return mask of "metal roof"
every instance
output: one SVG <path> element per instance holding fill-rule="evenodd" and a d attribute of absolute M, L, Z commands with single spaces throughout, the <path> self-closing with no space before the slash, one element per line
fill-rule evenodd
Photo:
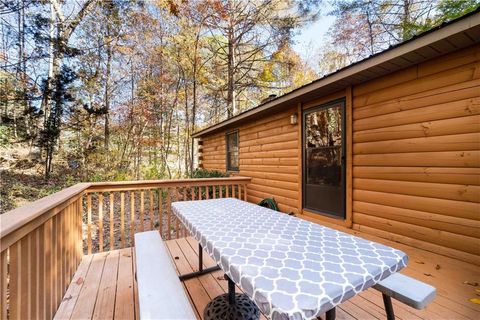
<path fill-rule="evenodd" d="M 225 128 L 240 124 L 255 116 L 269 111 L 278 110 L 306 100 L 312 100 L 343 89 L 351 85 L 356 85 L 394 72 L 423 62 L 448 53 L 480 43 L 480 8 L 473 12 L 455 20 L 432 29 L 415 37 L 339 70 L 283 95 L 241 113 L 233 117 L 194 133 L 191 137 L 198 138 L 213 133 Z"/>

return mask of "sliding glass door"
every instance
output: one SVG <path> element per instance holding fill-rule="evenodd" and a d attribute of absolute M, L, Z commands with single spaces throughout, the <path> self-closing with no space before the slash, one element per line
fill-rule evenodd
<path fill-rule="evenodd" d="M 344 127 L 344 118 L 345 102 L 342 100 L 305 110 L 303 114 L 303 204 L 304 208 L 311 212 L 344 219 L 345 217 L 345 166 Z"/>

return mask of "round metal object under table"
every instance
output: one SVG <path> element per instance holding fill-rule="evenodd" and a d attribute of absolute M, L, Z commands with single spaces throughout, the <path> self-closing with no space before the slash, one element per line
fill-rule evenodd
<path fill-rule="evenodd" d="M 223 275 L 228 282 L 228 293 L 218 296 L 208 303 L 204 311 L 204 320 L 258 320 L 260 317 L 260 311 L 254 302 L 245 294 L 235 293 L 235 284 L 227 275 Z"/>
<path fill-rule="evenodd" d="M 209 302 L 204 311 L 204 320 L 258 320 L 260 316 L 260 311 L 254 302 L 245 294 L 235 293 L 235 298 L 233 304 L 229 299 L 229 293 L 226 293 L 215 298 Z"/>

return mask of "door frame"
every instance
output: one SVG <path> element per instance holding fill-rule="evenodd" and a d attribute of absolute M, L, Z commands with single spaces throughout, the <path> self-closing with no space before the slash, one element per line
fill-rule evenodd
<path fill-rule="evenodd" d="M 342 97 L 324 103 L 320 103 L 307 109 L 302 108 L 300 128 L 301 134 L 301 181 L 302 194 L 301 205 L 302 212 L 306 212 L 315 215 L 341 221 L 345 221 L 348 219 L 347 208 L 347 139 L 347 123 L 346 119 L 347 109 L 347 101 L 346 97 Z M 343 187 L 341 191 L 341 195 L 343 200 L 342 211 L 342 216 L 339 216 L 333 213 L 325 211 L 320 211 L 305 207 L 306 193 L 306 173 L 307 167 L 305 164 L 306 157 L 305 142 L 305 131 L 306 115 L 316 111 L 329 108 L 341 102 L 342 132 L 341 136 L 342 138 L 342 157 L 341 161 L 342 165 L 342 171 L 341 169 Z"/>

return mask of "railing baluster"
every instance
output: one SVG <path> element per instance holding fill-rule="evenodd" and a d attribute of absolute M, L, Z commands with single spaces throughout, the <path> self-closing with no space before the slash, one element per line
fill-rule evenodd
<path fill-rule="evenodd" d="M 159 205 L 158 204 L 159 210 L 158 208 L 159 214 L 159 232 L 162 239 L 163 239 L 163 211 L 164 213 L 163 206 L 163 189 L 159 189 L 158 191 Z"/>
<path fill-rule="evenodd" d="M 7 259 L 8 253 L 10 249 L 8 249 L 1 252 L 0 259 L 0 319 L 3 319 L 1 320 L 7 319 L 7 311 L 8 313 L 7 306 L 8 308 L 7 301 L 7 290 L 8 272 Z"/>
<path fill-rule="evenodd" d="M 70 281 L 70 274 L 72 273 L 73 267 L 73 261 L 72 238 L 72 227 L 71 229 L 73 207 L 71 203 L 66 209 L 65 213 L 66 217 L 65 230 L 66 228 L 66 243 L 67 241 L 66 248 L 67 253 L 66 260 L 67 271 L 66 276 L 66 284 L 65 289 L 69 287 L 68 286 Z"/>
<path fill-rule="evenodd" d="M 171 201 L 170 188 L 167 188 L 167 202 L 166 206 L 167 212 L 167 233 L 168 240 L 171 240 Z"/>
<path fill-rule="evenodd" d="M 80 264 L 81 258 L 83 255 L 83 236 L 82 232 L 83 224 L 83 194 L 77 199 L 76 204 L 75 226 L 76 232 L 76 240 L 75 244 L 76 256 L 76 263 L 77 267 Z"/>
<path fill-rule="evenodd" d="M 20 319 L 20 311 L 22 303 L 21 288 L 20 289 L 21 277 L 21 263 L 22 265 L 21 256 L 21 241 L 18 241 L 11 246 L 10 247 L 10 278 L 11 280 L 9 284 L 9 300 L 10 307 L 9 309 L 11 319 Z"/>
<path fill-rule="evenodd" d="M 63 298 L 63 294 L 68 286 L 69 281 L 68 276 L 68 268 L 69 270 L 68 261 L 69 254 L 68 237 L 68 219 L 69 205 L 63 210 L 62 217 L 62 268 L 63 266 L 62 273 L 62 285 L 61 289 Z"/>
<path fill-rule="evenodd" d="M 184 186 L 182 189 L 182 193 L 183 197 L 182 200 L 185 201 L 187 200 L 187 191 L 188 193 L 189 186 Z M 180 224 L 180 228 L 181 236 L 185 238 L 186 230 L 183 224 Z"/>
<path fill-rule="evenodd" d="M 144 230 L 144 191 L 142 190 L 140 194 L 140 231 L 143 232 Z"/>
<path fill-rule="evenodd" d="M 45 235 L 44 237 L 46 223 L 39 227 L 36 236 L 37 247 L 36 248 L 35 257 L 36 261 L 35 262 L 37 274 L 37 289 L 35 293 L 36 297 L 37 309 L 37 318 L 44 319 L 46 318 L 46 311 L 47 305 L 45 304 L 46 300 L 46 286 L 45 281 L 46 277 L 45 274 L 46 270 L 45 265 L 43 260 L 45 255 L 45 241 L 44 243 Z"/>
<path fill-rule="evenodd" d="M 226 196 L 227 198 L 230 197 L 230 191 L 229 193 L 230 189 L 229 191 L 229 185 L 226 185 Z"/>
<path fill-rule="evenodd" d="M 180 225 L 178 217 L 175 215 L 173 218 L 175 222 L 175 238 L 178 239 L 179 237 L 179 233 Z M 174 188 L 175 192 L 175 201 L 180 201 L 180 195 L 179 188 L 178 186 Z"/>
<path fill-rule="evenodd" d="M 99 193 L 98 198 L 98 238 L 99 248 L 99 252 L 103 252 L 103 197 L 103 193 Z"/>
<path fill-rule="evenodd" d="M 61 293 L 60 287 L 61 285 L 60 277 L 61 273 L 61 252 L 60 247 L 59 234 L 61 230 L 60 225 L 60 215 L 56 215 L 54 221 L 53 229 L 54 255 L 54 259 L 53 257 L 55 269 L 54 280 L 54 286 L 55 294 L 53 298 L 53 304 L 58 306 L 59 299 L 61 299 L 60 295 Z"/>
<path fill-rule="evenodd" d="M 214 184 L 212 188 L 213 188 L 213 199 L 216 199 L 216 187 Z"/>
<path fill-rule="evenodd" d="M 134 247 L 134 243 L 135 223 L 135 194 L 132 190 L 132 192 L 130 192 L 130 202 L 131 206 L 130 211 L 130 246 Z"/>
<path fill-rule="evenodd" d="M 205 186 L 206 199 L 209 199 L 210 198 L 209 193 L 209 186 Z"/>
<path fill-rule="evenodd" d="M 53 218 L 50 219 L 45 222 L 44 234 L 45 252 L 44 258 L 45 272 L 45 303 L 46 309 L 45 311 L 47 320 L 48 319 L 52 318 L 54 313 L 53 292 L 53 277 L 54 273 L 53 264 L 53 252 L 52 245 L 53 241 L 52 237 L 53 227 Z M 83 254 L 83 248 L 82 250 L 82 256 Z"/>
<path fill-rule="evenodd" d="M 114 193 L 112 192 L 110 192 L 109 196 L 110 214 L 110 218 L 109 216 L 110 222 L 109 220 L 110 224 L 110 247 L 109 245 L 110 250 L 114 250 Z"/>
<path fill-rule="evenodd" d="M 191 200 L 195 200 L 195 187 L 191 187 L 190 189 L 191 195 Z"/>
<path fill-rule="evenodd" d="M 22 298 L 22 302 L 20 315 L 20 319 L 32 319 L 32 293 L 31 295 L 32 287 L 32 283 L 33 277 L 28 277 L 32 275 L 31 270 L 32 261 L 31 260 L 30 254 L 32 243 L 32 232 L 31 232 L 20 241 L 22 244 L 21 248 L 22 262 L 20 266 L 21 270 L 21 283 L 20 285 Z"/>
<path fill-rule="evenodd" d="M 120 225 L 121 239 L 122 249 L 125 248 L 125 194 L 126 193 L 122 192 L 120 194 L 120 207 L 121 205 L 120 212 L 121 215 L 120 220 Z"/>
<path fill-rule="evenodd" d="M 57 276 L 59 280 L 58 282 L 57 291 L 57 298 L 56 302 L 59 303 L 59 302 L 62 298 L 63 294 L 64 279 L 63 275 L 64 269 L 64 242 L 63 244 L 64 235 L 63 231 L 64 229 L 63 224 L 64 216 L 65 215 L 62 214 L 58 215 L 58 231 L 57 244 L 58 242 L 57 251 L 57 258 L 59 262 L 58 269 L 57 267 L 58 272 Z"/>
<path fill-rule="evenodd" d="M 29 277 L 30 273 L 30 263 L 29 259 L 30 243 L 30 237 L 32 233 L 28 234 L 30 235 L 24 237 L 21 241 L 21 263 L 20 267 L 21 269 L 20 286 L 21 294 L 20 319 L 30 319 L 31 317 L 30 310 L 31 312 L 31 306 L 30 281 Z"/>
<path fill-rule="evenodd" d="M 150 226 L 150 230 L 153 230 L 154 228 L 154 215 L 153 194 L 152 190 L 150 188 L 149 193 L 149 208 Z"/>
<path fill-rule="evenodd" d="M 91 195 L 89 192 L 87 195 L 87 242 L 88 254 L 92 254 L 92 206 Z"/>
<path fill-rule="evenodd" d="M 37 253 L 38 248 L 37 237 L 39 231 L 38 227 L 28 235 L 29 244 L 28 245 L 28 261 L 29 259 L 28 268 L 30 278 L 28 282 L 29 289 L 28 287 L 29 300 L 30 302 L 28 314 L 30 319 L 34 319 L 38 318 L 38 301 L 37 299 L 38 295 L 37 290 L 39 277 L 38 272 Z"/>

